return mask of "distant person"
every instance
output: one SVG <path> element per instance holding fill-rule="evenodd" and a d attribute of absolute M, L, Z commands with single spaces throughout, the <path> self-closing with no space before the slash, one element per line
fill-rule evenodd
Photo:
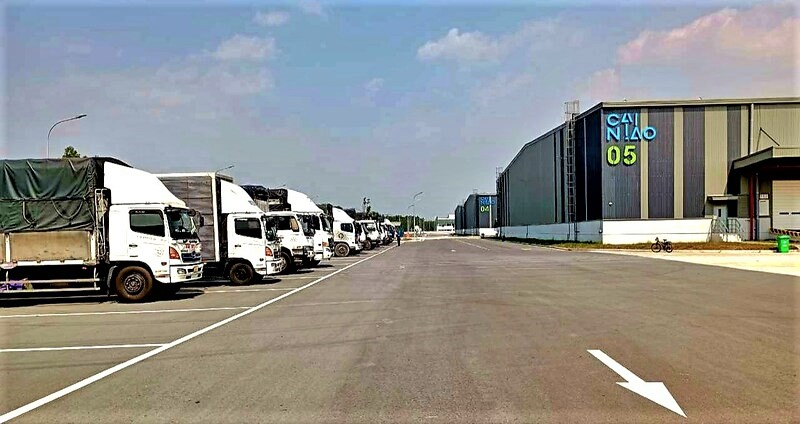
<path fill-rule="evenodd" d="M 401 240 L 403 233 L 402 228 L 398 228 L 397 233 L 397 246 L 400 246 Z"/>

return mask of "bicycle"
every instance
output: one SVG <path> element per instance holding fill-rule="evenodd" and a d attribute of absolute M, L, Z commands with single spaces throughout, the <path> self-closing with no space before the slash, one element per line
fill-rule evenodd
<path fill-rule="evenodd" d="M 659 253 L 662 249 L 667 253 L 672 253 L 673 249 L 672 244 L 668 239 L 661 240 L 657 237 L 654 242 L 651 246 L 651 251 L 654 253 Z"/>

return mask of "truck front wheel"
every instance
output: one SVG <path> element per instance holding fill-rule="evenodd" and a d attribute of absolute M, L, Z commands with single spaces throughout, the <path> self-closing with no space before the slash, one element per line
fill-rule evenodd
<path fill-rule="evenodd" d="M 234 264 L 230 267 L 229 274 L 230 281 L 235 285 L 239 286 L 248 284 L 253 281 L 255 272 L 252 267 L 248 264 L 239 262 Z"/>
<path fill-rule="evenodd" d="M 115 288 L 117 295 L 125 301 L 136 302 L 144 300 L 151 292 L 154 286 L 153 279 L 150 273 L 144 268 L 137 266 L 131 266 L 123 269 L 118 273 L 115 279 Z"/>
<path fill-rule="evenodd" d="M 371 240 L 367 239 L 364 243 L 364 249 L 367 250 L 372 250 L 373 248 L 373 246 Z"/>
<path fill-rule="evenodd" d="M 282 271 L 278 274 L 290 274 L 296 272 L 296 266 L 293 258 L 287 251 L 282 251 L 280 254 L 280 259 L 282 263 Z"/>
<path fill-rule="evenodd" d="M 350 248 L 348 244 L 346 243 L 337 243 L 335 247 L 335 253 L 337 257 L 345 257 L 349 255 L 350 253 Z"/>

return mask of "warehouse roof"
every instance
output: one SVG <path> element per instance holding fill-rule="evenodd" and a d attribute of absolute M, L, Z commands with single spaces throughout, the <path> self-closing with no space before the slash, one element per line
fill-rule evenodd
<path fill-rule="evenodd" d="M 740 98 L 706 99 L 701 98 L 695 99 L 652 100 L 616 101 L 611 101 L 601 102 L 580 114 L 579 118 L 589 114 L 600 108 L 616 108 L 625 107 L 629 108 L 650 107 L 713 106 L 720 105 L 773 104 L 800 103 L 800 97 L 763 97 L 759 98 Z"/>

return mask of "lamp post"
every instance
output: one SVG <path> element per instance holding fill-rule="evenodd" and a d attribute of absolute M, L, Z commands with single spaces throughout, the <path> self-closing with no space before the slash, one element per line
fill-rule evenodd
<path fill-rule="evenodd" d="M 231 165 L 218 169 L 215 171 L 213 172 L 217 173 L 221 171 L 227 170 L 235 167 L 235 165 Z"/>
<path fill-rule="evenodd" d="M 423 194 L 424 192 L 421 191 L 417 193 L 412 197 L 412 205 L 411 205 L 413 209 L 414 219 L 413 217 L 414 223 L 414 230 L 416 230 L 416 214 L 415 205 L 417 198 Z"/>
<path fill-rule="evenodd" d="M 49 150 L 50 142 L 50 137 L 51 133 L 56 126 L 62 123 L 70 121 L 75 120 L 81 119 L 87 116 L 86 114 L 82 114 L 69 118 L 63 119 L 56 122 L 52 125 L 48 132 L 47 137 L 46 154 L 47 158 L 50 158 Z"/>

